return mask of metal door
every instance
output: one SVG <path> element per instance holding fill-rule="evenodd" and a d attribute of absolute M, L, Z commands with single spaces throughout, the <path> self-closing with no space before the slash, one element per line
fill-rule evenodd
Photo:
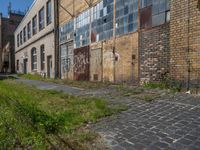
<path fill-rule="evenodd" d="M 74 50 L 74 76 L 75 80 L 82 80 L 89 81 L 89 72 L 90 68 L 89 59 L 89 46 L 84 46 L 86 47 L 79 48 Z"/>
<path fill-rule="evenodd" d="M 52 68 L 52 56 L 48 56 L 47 59 L 47 75 L 50 79 L 51 78 L 53 77 Z"/>
<path fill-rule="evenodd" d="M 101 81 L 102 79 L 102 49 L 100 48 L 96 48 L 98 49 L 91 49 L 90 58 L 90 73 L 91 81 Z"/>
<path fill-rule="evenodd" d="M 74 56 L 73 49 L 73 43 L 71 42 L 69 43 L 68 43 L 61 45 L 60 49 L 61 59 L 60 58 L 61 62 L 60 64 L 61 66 L 61 78 L 64 79 L 68 79 L 73 80 L 73 54 Z"/>

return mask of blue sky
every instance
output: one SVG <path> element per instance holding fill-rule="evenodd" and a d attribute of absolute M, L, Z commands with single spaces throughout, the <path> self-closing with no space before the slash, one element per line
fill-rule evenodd
<path fill-rule="evenodd" d="M 30 7 L 32 3 L 34 0 L 0 0 L 0 12 L 2 12 L 4 16 L 5 16 L 9 15 L 7 13 L 7 8 L 10 1 L 12 5 L 12 10 L 19 10 L 23 11 L 29 7 Z"/>

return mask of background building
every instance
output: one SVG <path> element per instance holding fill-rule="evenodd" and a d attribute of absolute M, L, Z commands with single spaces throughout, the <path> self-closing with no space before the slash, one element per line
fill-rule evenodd
<path fill-rule="evenodd" d="M 55 76 L 55 36 L 54 11 L 54 1 L 52 0 L 35 0 L 31 7 L 18 27 L 15 32 L 15 51 L 16 71 L 19 73 L 35 73 L 45 75 L 51 78 Z"/>
<path fill-rule="evenodd" d="M 114 82 L 128 82 L 132 83 L 159 82 L 168 79 L 175 80 L 188 87 L 191 85 L 197 85 L 200 83 L 199 54 L 200 53 L 199 46 L 200 40 L 199 26 L 200 15 L 199 0 L 178 1 L 162 0 L 151 1 L 143 0 L 95 0 L 91 1 L 81 0 L 62 0 L 42 1 L 36 0 L 32 7 L 18 28 L 15 33 L 16 43 L 16 62 L 18 72 L 45 73 L 50 77 L 59 77 L 63 79 Z M 51 12 L 52 21 L 48 26 L 48 11 Z M 50 1 L 51 3 L 51 11 L 47 8 Z"/>
<path fill-rule="evenodd" d="M 15 63 L 14 58 L 15 54 L 14 49 L 14 32 L 18 25 L 21 21 L 24 16 L 24 13 L 20 12 L 16 12 L 11 10 L 8 11 L 9 15 L 7 19 L 7 17 L 3 17 L 3 16 L 0 12 L 0 72 L 6 71 L 7 70 L 9 72 L 15 72 Z"/>

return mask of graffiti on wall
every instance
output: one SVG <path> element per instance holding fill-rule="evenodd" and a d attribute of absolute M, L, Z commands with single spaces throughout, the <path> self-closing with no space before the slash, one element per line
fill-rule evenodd
<path fill-rule="evenodd" d="M 89 66 L 90 68 L 89 61 L 89 46 L 84 47 L 80 48 L 74 50 L 74 74 L 75 80 L 89 80 Z"/>
<path fill-rule="evenodd" d="M 89 60 L 88 59 L 85 55 L 80 52 L 78 53 L 74 56 L 74 72 L 77 73 L 81 74 L 85 73 L 86 68 L 87 70 L 87 65 L 89 64 Z"/>
<path fill-rule="evenodd" d="M 63 73 L 66 73 L 70 71 L 71 65 L 71 59 L 66 57 L 67 58 L 63 58 L 61 61 L 61 64 Z"/>

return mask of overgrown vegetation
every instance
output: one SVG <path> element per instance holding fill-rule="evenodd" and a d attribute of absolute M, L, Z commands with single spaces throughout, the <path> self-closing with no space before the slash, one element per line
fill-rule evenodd
<path fill-rule="evenodd" d="M 90 89 L 103 88 L 108 86 L 112 84 L 108 82 L 104 83 L 100 82 L 96 82 L 80 81 L 76 81 L 64 79 L 60 80 L 62 79 L 54 79 L 44 78 L 37 74 L 34 75 L 30 74 L 18 74 L 18 77 L 24 78 L 32 80 L 37 80 L 49 82 L 53 82 L 54 83 L 67 85 L 76 87 Z"/>
<path fill-rule="evenodd" d="M 84 98 L 72 96 L 60 92 L 52 91 L 43 91 L 39 90 L 34 87 L 27 86 L 19 83 L 13 80 L 5 80 L 0 82 L 0 149 L 58 149 L 74 149 L 79 150 L 90 149 L 86 142 L 94 140 L 97 136 L 96 134 L 87 130 L 82 129 L 86 123 L 95 122 L 99 119 L 116 113 L 126 109 L 125 107 L 120 105 L 116 106 L 109 107 L 107 103 L 103 99 L 92 97 L 89 98 L 85 97 Z"/>
<path fill-rule="evenodd" d="M 176 92 L 180 92 L 182 88 L 182 84 L 171 80 L 166 80 L 165 82 L 165 80 L 161 82 L 149 82 L 145 84 L 144 85 L 145 88 L 154 89 L 161 89 L 161 90 L 165 89 L 169 89 L 170 91 L 175 93 Z"/>

